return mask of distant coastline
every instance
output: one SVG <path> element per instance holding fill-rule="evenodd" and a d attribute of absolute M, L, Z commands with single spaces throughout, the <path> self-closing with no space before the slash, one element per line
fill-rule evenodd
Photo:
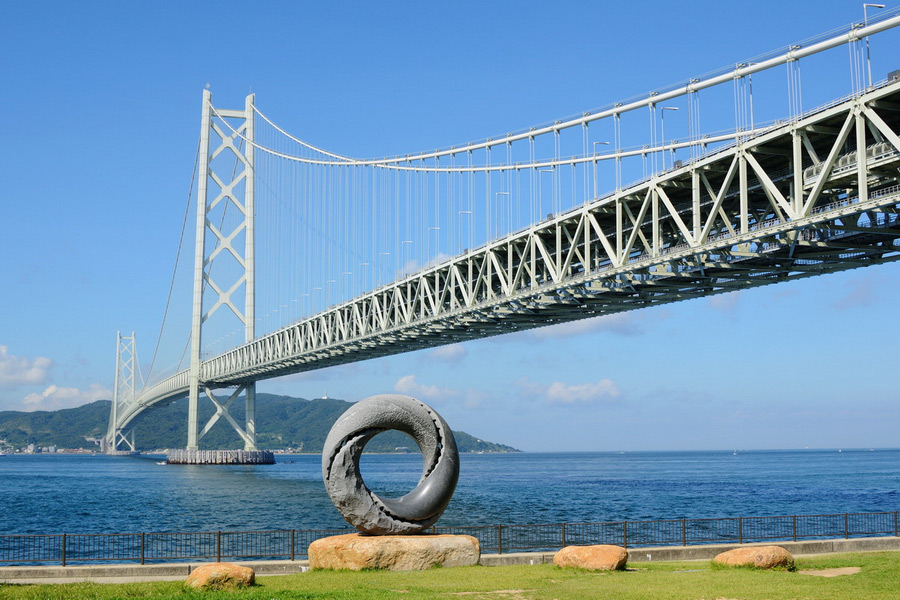
<path fill-rule="evenodd" d="M 0 412 L 0 452 L 37 453 L 52 454 L 63 448 L 69 453 L 87 453 L 99 450 L 100 440 L 106 433 L 111 405 L 109 401 L 98 401 L 71 409 L 29 412 L 11 411 Z M 257 447 L 277 452 L 320 453 L 329 430 L 337 418 L 353 403 L 333 398 L 307 399 L 261 393 L 256 398 Z M 144 412 L 134 423 L 136 450 L 144 453 L 163 448 L 183 448 L 187 438 L 187 399 L 181 399 L 167 406 Z M 455 429 L 454 434 L 460 453 L 514 453 L 520 451 L 510 446 L 482 439 Z M 372 453 L 405 453 L 404 448 L 412 451 L 415 444 L 409 436 L 397 431 L 386 431 L 373 438 L 366 447 Z M 243 447 L 243 441 L 223 420 L 201 440 L 201 449 L 231 449 Z M 202 405 L 200 418 L 204 423 L 213 415 L 214 409 L 208 401 Z M 230 412 L 239 423 L 243 418 L 242 402 L 238 399 Z"/>

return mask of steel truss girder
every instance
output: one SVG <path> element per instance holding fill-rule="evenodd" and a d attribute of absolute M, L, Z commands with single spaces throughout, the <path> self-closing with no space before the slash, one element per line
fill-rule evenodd
<path fill-rule="evenodd" d="M 900 101 L 900 83 L 895 83 L 793 122 L 775 127 L 763 134 L 536 225 L 258 339 L 204 362 L 201 377 L 207 383 L 225 386 L 556 323 L 897 260 L 900 256 L 900 135 L 900 115 L 879 109 L 885 102 Z M 185 378 L 181 372 L 145 393 L 142 402 L 184 393 Z"/>

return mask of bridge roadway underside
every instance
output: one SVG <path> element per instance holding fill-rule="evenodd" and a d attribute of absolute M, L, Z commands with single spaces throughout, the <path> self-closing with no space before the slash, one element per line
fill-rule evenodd
<path fill-rule="evenodd" d="M 896 82 L 766 131 L 732 145 L 425 270 L 203 362 L 201 380 L 210 388 L 231 386 L 267 378 L 511 332 L 893 261 L 900 257 L 900 82 Z M 183 371 L 144 392 L 131 413 L 187 392 L 187 374 Z"/>

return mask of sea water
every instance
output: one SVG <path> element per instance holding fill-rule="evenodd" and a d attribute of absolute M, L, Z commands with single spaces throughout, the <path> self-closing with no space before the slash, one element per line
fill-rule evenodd
<path fill-rule="evenodd" d="M 900 510 L 900 449 L 789 451 L 463 454 L 457 490 L 439 525 L 529 524 L 890 511 Z M 347 528 L 323 489 L 319 455 L 279 455 L 273 466 L 203 466 L 165 465 L 161 456 L 110 457 L 101 455 L 10 455 L 0 458 L 0 534 L 38 534 Z M 423 462 L 419 454 L 364 455 L 361 469 L 368 485 L 382 496 L 399 496 L 415 487 Z"/>

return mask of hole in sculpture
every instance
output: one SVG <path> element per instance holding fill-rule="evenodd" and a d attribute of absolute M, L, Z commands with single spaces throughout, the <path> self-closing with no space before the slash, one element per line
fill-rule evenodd
<path fill-rule="evenodd" d="M 384 498 L 398 498 L 413 490 L 421 478 L 424 464 L 421 452 L 414 439 L 407 434 L 399 431 L 386 431 L 372 437 L 360 459 L 360 472 L 367 487 L 378 496 Z"/>

